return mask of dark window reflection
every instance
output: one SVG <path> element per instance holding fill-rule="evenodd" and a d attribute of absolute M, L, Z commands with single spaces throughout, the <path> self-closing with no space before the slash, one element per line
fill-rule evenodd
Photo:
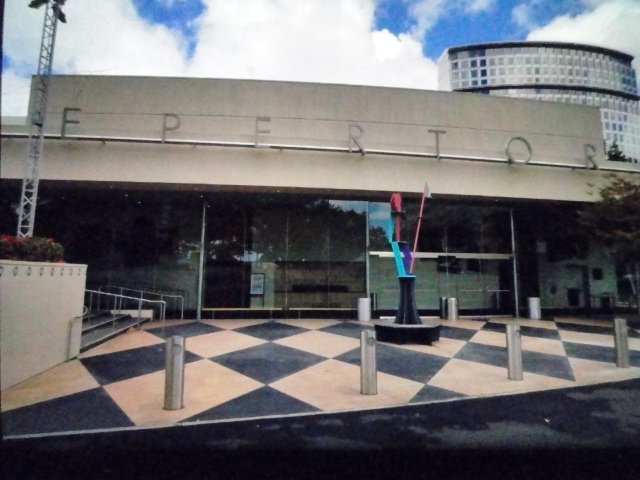
<path fill-rule="evenodd" d="M 500 207 L 469 205 L 447 205 L 427 201 L 423 214 L 419 237 L 418 252 L 498 253 L 511 253 L 509 209 Z M 387 220 L 384 216 L 385 209 L 387 218 L 389 210 L 384 203 L 370 205 L 371 218 L 369 231 L 371 251 L 389 251 L 389 244 L 386 236 Z M 403 226 L 402 238 L 412 246 L 415 238 L 419 205 L 417 201 L 404 201 L 403 205 L 407 218 Z"/>
<path fill-rule="evenodd" d="M 265 195 L 258 199 L 250 196 L 237 199 L 240 205 L 225 211 L 231 212 L 240 207 L 243 214 L 210 215 L 207 237 L 212 249 L 231 249 L 226 256 L 216 250 L 216 259 L 209 257 L 207 261 L 206 306 L 212 308 L 230 307 L 279 308 L 353 308 L 359 296 L 363 295 L 366 275 L 364 250 L 366 221 L 364 204 L 300 196 L 294 197 Z M 219 199 L 217 209 L 225 210 L 223 200 Z"/>

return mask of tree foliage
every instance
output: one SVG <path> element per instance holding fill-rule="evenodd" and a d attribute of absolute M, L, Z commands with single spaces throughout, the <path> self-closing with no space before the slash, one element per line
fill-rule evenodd
<path fill-rule="evenodd" d="M 636 306 L 640 314 L 640 182 L 634 182 L 611 173 L 607 185 L 599 190 L 600 200 L 586 207 L 580 214 L 580 222 L 588 228 L 592 236 L 600 240 L 613 251 L 617 258 L 626 264 L 629 279 L 636 296 Z"/>
<path fill-rule="evenodd" d="M 600 200 L 586 207 L 580 214 L 580 222 L 589 229 L 590 234 L 601 240 L 604 244 L 612 249 L 620 259 L 630 262 L 640 262 L 640 183 L 631 181 L 614 174 L 608 175 L 609 183 L 599 190 Z"/>
<path fill-rule="evenodd" d="M 607 151 L 607 156 L 609 161 L 626 162 L 631 162 L 632 160 L 631 158 L 626 156 L 619 147 L 616 142 L 613 142 Z"/>

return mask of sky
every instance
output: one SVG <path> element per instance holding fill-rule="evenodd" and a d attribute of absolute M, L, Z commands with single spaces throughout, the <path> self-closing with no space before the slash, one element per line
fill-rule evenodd
<path fill-rule="evenodd" d="M 58 25 L 52 72 L 60 74 L 161 76 L 258 79 L 370 85 L 437 90 L 437 60 L 447 47 L 475 43 L 511 40 L 539 40 L 577 42 L 617 49 L 635 56 L 634 65 L 638 73 L 640 63 L 640 0 L 107 0 L 67 0 L 64 10 L 68 23 Z M 29 0 L 5 0 L 2 54 L 2 116 L 26 116 L 30 79 L 36 71 L 45 9 L 35 10 L 27 7 Z"/>

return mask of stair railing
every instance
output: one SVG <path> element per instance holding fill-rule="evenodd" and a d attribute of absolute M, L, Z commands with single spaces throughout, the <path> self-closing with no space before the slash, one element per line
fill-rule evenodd
<path fill-rule="evenodd" d="M 122 310 L 123 301 L 132 301 L 137 302 L 137 309 L 138 313 L 137 318 L 137 327 L 139 327 L 142 314 L 142 305 L 145 304 L 157 305 L 159 308 L 159 317 L 162 322 L 162 330 L 164 333 L 166 306 L 166 301 L 162 300 L 155 300 L 136 297 L 115 293 L 104 292 L 97 290 L 85 290 L 85 293 L 89 293 L 88 317 L 91 317 L 91 312 L 94 306 L 94 296 L 97 297 L 96 305 L 98 310 L 102 309 L 102 297 L 104 296 L 113 299 L 113 310 L 118 311 Z"/>
<path fill-rule="evenodd" d="M 157 297 L 161 300 L 168 299 L 175 299 L 174 302 L 179 300 L 180 304 L 181 320 L 185 319 L 184 318 L 184 296 L 180 295 L 166 293 L 162 292 L 138 289 L 114 285 L 107 285 L 98 287 L 98 291 L 102 292 L 106 290 L 114 290 L 119 291 L 119 295 L 124 295 L 125 292 L 139 294 L 141 299 L 142 298 L 150 299 L 144 295 L 152 295 Z"/>

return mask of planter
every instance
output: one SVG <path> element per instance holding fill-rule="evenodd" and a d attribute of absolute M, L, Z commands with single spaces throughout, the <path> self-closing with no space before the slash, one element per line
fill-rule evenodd
<path fill-rule="evenodd" d="M 1 331 L 0 360 L 0 389 L 4 390 L 24 380 L 77 356 L 80 343 L 80 331 L 73 319 L 82 315 L 86 282 L 87 265 L 0 260 L 0 327 Z"/>

